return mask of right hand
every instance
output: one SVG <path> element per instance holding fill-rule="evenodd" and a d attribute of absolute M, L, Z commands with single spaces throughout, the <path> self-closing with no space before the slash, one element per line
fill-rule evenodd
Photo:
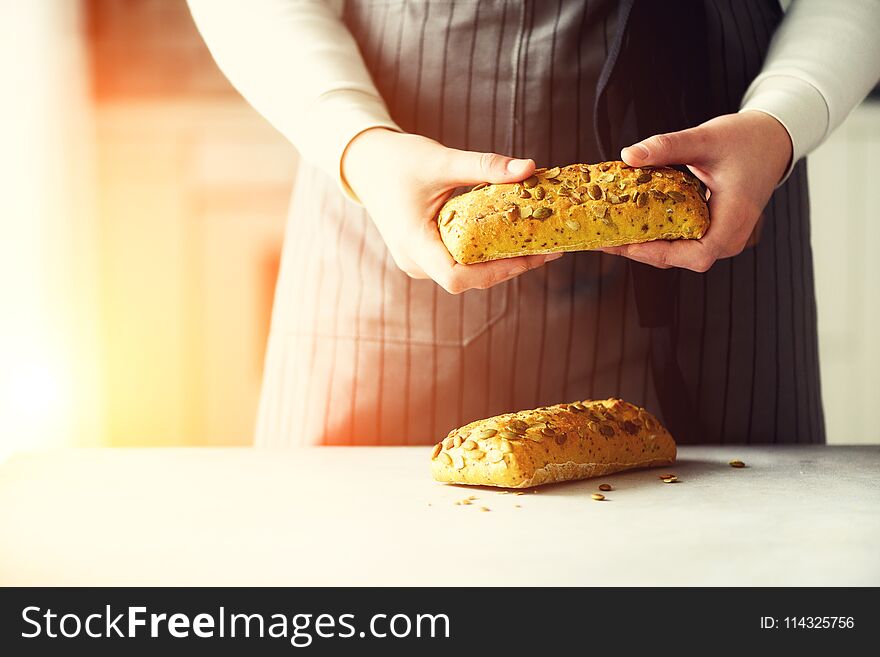
<path fill-rule="evenodd" d="M 447 148 L 432 140 L 421 136 L 395 132 L 381 127 L 362 132 L 348 146 L 342 159 L 342 172 L 346 181 L 365 207 L 377 227 L 398 267 L 412 278 L 432 279 L 450 293 L 457 294 L 473 288 L 486 289 L 560 257 L 563 253 L 522 256 L 468 265 L 459 264 L 451 256 L 441 240 L 436 221 L 439 210 L 457 187 L 485 182 L 510 183 L 523 180 L 533 173 L 536 164 L 531 160 L 515 159 L 496 154 L 464 151 Z"/>

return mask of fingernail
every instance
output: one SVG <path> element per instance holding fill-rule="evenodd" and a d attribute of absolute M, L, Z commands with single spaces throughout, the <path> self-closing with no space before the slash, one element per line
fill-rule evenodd
<path fill-rule="evenodd" d="M 508 161 L 507 166 L 507 170 L 510 174 L 518 176 L 525 174 L 530 165 L 530 161 L 523 159 L 513 159 Z"/>
<path fill-rule="evenodd" d="M 647 158 L 649 154 L 647 149 L 643 145 L 639 144 L 635 144 L 623 149 L 622 155 L 629 155 L 639 159 L 643 159 Z"/>

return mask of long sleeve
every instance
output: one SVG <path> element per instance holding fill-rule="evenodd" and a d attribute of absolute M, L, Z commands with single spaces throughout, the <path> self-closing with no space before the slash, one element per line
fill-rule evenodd
<path fill-rule="evenodd" d="M 826 138 L 866 96 L 880 77 L 880 0 L 794 0 L 772 42 L 762 70 L 746 91 L 741 106 L 742 110 L 761 110 L 775 118 L 788 130 L 793 146 L 792 165 L 822 143 Z"/>
<path fill-rule="evenodd" d="M 349 196 L 355 198 L 341 176 L 340 163 L 345 148 L 358 133 L 373 127 L 383 127 L 398 130 L 372 80 L 353 37 L 329 2 L 317 0 L 187 0 L 194 20 L 219 67 L 245 99 L 298 149 L 303 158 L 315 164 L 337 180 Z"/>

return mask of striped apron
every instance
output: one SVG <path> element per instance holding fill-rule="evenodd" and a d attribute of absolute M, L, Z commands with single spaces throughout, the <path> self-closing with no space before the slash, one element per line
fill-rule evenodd
<path fill-rule="evenodd" d="M 392 445 L 433 443 L 455 427 L 485 416 L 577 399 L 619 396 L 659 414 L 680 443 L 819 443 L 825 440 L 820 387 L 806 169 L 803 160 L 765 208 L 756 245 L 702 274 L 681 270 L 659 270 L 604 253 L 575 253 L 488 290 L 451 295 L 431 281 L 411 279 L 397 269 L 365 210 L 347 200 L 328 177 L 304 163 L 295 184 L 276 294 L 256 436 L 257 445 Z M 669 3 L 598 0 L 447 1 L 377 0 L 346 2 L 343 16 L 393 117 L 405 131 L 426 135 L 450 147 L 535 158 L 538 167 L 615 158 L 621 147 L 655 133 L 681 129 L 736 110 L 747 85 L 759 72 L 769 41 L 783 14 L 777 3 L 767 0 L 705 0 Z"/>

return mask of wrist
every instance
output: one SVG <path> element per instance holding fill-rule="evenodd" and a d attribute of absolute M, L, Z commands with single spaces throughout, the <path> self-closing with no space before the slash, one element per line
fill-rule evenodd
<path fill-rule="evenodd" d="M 793 141 L 787 128 L 774 116 L 759 109 L 748 108 L 740 110 L 739 115 L 754 123 L 759 131 L 761 143 L 765 146 L 765 152 L 774 156 L 777 183 L 784 179 L 791 166 L 793 154 Z"/>
<path fill-rule="evenodd" d="M 374 127 L 363 131 L 354 137 L 345 148 L 340 165 L 340 171 L 343 183 L 347 185 L 357 196 L 359 187 L 367 172 L 374 171 L 377 165 L 382 161 L 381 154 L 387 151 L 391 142 L 402 134 L 384 127 Z"/>

